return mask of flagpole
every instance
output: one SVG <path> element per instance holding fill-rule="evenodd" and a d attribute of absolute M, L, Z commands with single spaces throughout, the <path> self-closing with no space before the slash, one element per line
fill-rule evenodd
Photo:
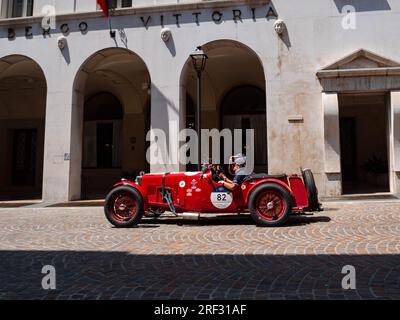
<path fill-rule="evenodd" d="M 101 8 L 103 12 L 105 17 L 108 19 L 109 29 L 110 34 L 111 38 L 115 38 L 116 34 L 116 32 L 112 30 L 111 13 L 109 0 L 97 0 L 96 2 Z"/>
<path fill-rule="evenodd" d="M 112 25 L 111 18 L 110 9 L 108 9 L 108 18 L 110 33 L 111 38 L 115 38 L 116 34 L 116 32 L 112 30 Z"/>

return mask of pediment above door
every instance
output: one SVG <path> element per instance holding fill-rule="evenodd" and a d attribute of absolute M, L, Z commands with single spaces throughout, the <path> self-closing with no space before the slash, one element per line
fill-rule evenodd
<path fill-rule="evenodd" d="M 375 91 L 400 90 L 400 63 L 364 49 L 360 49 L 334 62 L 323 68 L 316 73 L 324 92 L 344 92 L 365 91 L 363 92 Z"/>
<path fill-rule="evenodd" d="M 376 54 L 365 49 L 361 49 L 353 53 L 340 59 L 318 71 L 317 74 L 318 78 L 348 77 L 367 76 L 396 75 L 400 75 L 400 63 Z"/>

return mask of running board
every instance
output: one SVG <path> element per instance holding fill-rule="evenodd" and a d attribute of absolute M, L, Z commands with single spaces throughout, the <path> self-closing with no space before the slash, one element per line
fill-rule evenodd
<path fill-rule="evenodd" d="M 177 217 L 180 217 L 186 220 L 198 220 L 204 218 L 210 218 L 212 219 L 220 217 L 226 217 L 228 216 L 233 217 L 242 216 L 245 214 L 231 213 L 221 213 L 217 214 L 209 213 L 199 213 L 186 212 L 182 213 L 177 213 Z"/>

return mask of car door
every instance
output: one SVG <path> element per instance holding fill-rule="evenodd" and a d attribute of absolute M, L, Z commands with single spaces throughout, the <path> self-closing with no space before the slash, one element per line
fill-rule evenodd
<path fill-rule="evenodd" d="M 236 191 L 232 192 L 225 188 L 221 186 L 216 182 L 211 179 L 211 174 L 207 173 L 205 177 L 201 181 L 200 187 L 202 191 L 202 212 L 217 213 L 236 212 L 236 204 L 234 200 Z"/>

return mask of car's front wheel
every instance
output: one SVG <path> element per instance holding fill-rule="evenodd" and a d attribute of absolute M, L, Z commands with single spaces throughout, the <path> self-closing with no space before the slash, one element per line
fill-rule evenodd
<path fill-rule="evenodd" d="M 107 196 L 105 200 L 105 204 L 104 209 L 106 217 L 110 223 L 119 228 L 132 226 L 138 224 L 142 217 L 144 212 L 143 207 L 143 201 L 142 197 L 138 191 L 131 187 L 127 186 L 121 186 L 112 190 Z"/>
<path fill-rule="evenodd" d="M 288 219 L 291 213 L 293 204 L 292 203 L 292 197 L 288 190 L 278 184 L 272 183 L 265 183 L 254 190 L 250 196 L 249 201 L 249 207 L 252 218 L 259 226 L 268 227 L 275 227 L 283 225 Z"/>

